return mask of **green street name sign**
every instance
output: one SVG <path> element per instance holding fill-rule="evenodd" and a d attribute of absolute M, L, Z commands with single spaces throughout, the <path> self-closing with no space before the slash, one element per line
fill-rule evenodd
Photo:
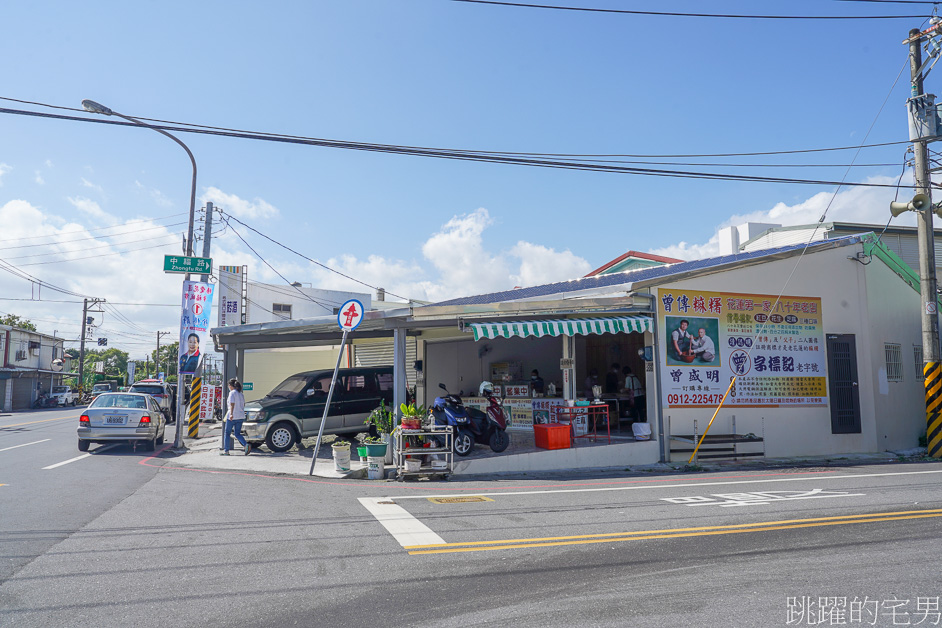
<path fill-rule="evenodd" d="M 211 273 L 212 267 L 212 258 L 189 257 L 181 255 L 165 255 L 164 264 L 164 272 L 169 273 L 192 273 L 207 274 Z"/>
<path fill-rule="evenodd" d="M 254 386 L 254 382 L 247 382 L 243 383 L 243 391 L 253 391 Z"/>

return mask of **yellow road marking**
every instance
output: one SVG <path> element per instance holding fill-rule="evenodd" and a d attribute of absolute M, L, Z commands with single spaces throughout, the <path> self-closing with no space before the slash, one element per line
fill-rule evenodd
<path fill-rule="evenodd" d="M 911 519 L 942 517 L 942 510 L 926 510 L 924 511 L 907 511 L 830 517 L 715 526 L 588 535 L 458 543 L 406 547 L 410 555 L 442 553 L 451 553 L 586 544 L 592 544 L 657 539 L 731 534 L 851 524 L 906 520 Z"/>
<path fill-rule="evenodd" d="M 0 429 L 28 425 L 45 422 L 56 421 L 73 420 L 78 417 L 71 416 L 73 417 L 66 417 L 54 419 L 49 419 L 27 422 L 17 424 L 5 425 L 0 425 Z"/>
<path fill-rule="evenodd" d="M 428 501 L 438 504 L 467 503 L 484 502 L 493 502 L 494 500 L 488 497 L 482 496 L 457 496 L 453 497 L 429 497 Z"/>

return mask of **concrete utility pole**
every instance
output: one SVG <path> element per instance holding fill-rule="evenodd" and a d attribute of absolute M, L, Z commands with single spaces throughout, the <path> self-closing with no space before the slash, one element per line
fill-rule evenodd
<path fill-rule="evenodd" d="M 206 213 L 204 225 L 204 233 L 202 257 L 207 258 L 211 257 L 210 252 L 212 231 L 213 215 L 213 202 L 206 202 Z M 200 281 L 205 283 L 209 281 L 209 274 L 201 274 Z"/>
<path fill-rule="evenodd" d="M 80 344 L 79 378 L 78 387 L 80 396 L 84 394 L 84 368 L 85 350 L 86 328 L 88 320 L 88 316 L 89 298 L 83 299 L 83 309 Z M 104 302 L 104 299 L 91 298 L 93 307 L 100 303 Z"/>
<path fill-rule="evenodd" d="M 913 137 L 915 186 L 917 195 L 924 194 L 931 200 L 921 208 L 916 210 L 917 217 L 920 270 L 922 333 L 925 396 L 927 416 L 927 442 L 929 455 L 942 459 L 942 386 L 942 370 L 940 366 L 940 354 L 937 303 L 938 298 L 935 259 L 933 221 L 927 139 Z M 924 95 L 920 29 L 914 29 L 909 32 L 910 59 L 912 88 L 910 95 L 914 98 Z"/>
<path fill-rule="evenodd" d="M 159 354 L 160 344 L 160 339 L 162 335 L 169 335 L 171 332 L 163 332 L 157 331 L 157 347 L 155 357 L 155 371 L 159 376 L 160 358 Z"/>

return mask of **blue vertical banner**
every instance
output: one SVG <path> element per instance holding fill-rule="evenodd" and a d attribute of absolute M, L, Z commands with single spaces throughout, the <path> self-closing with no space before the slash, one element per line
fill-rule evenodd
<path fill-rule="evenodd" d="M 184 281 L 183 286 L 182 309 L 180 328 L 179 357 L 179 374 L 190 374 L 195 373 L 202 360 L 203 350 L 207 343 L 213 293 L 215 285 L 196 281 Z"/>

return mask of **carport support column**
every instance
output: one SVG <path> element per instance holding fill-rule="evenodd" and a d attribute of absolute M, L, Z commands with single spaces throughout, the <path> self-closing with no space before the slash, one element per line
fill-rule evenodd
<path fill-rule="evenodd" d="M 575 399 L 576 395 L 575 368 L 563 369 L 563 395 L 564 399 Z M 569 360 L 574 366 L 575 350 L 575 336 L 563 335 L 563 352 L 562 356 L 564 360 Z"/>
<path fill-rule="evenodd" d="M 245 349 L 238 349 L 237 352 L 236 377 L 240 383 L 244 383 L 245 369 Z"/>
<path fill-rule="evenodd" d="M 394 331 L 393 343 L 394 347 L 394 397 L 393 402 L 395 411 L 398 418 L 400 404 L 405 402 L 407 398 L 407 382 L 405 365 L 406 357 L 406 344 L 407 334 L 405 329 L 397 328 Z"/>

